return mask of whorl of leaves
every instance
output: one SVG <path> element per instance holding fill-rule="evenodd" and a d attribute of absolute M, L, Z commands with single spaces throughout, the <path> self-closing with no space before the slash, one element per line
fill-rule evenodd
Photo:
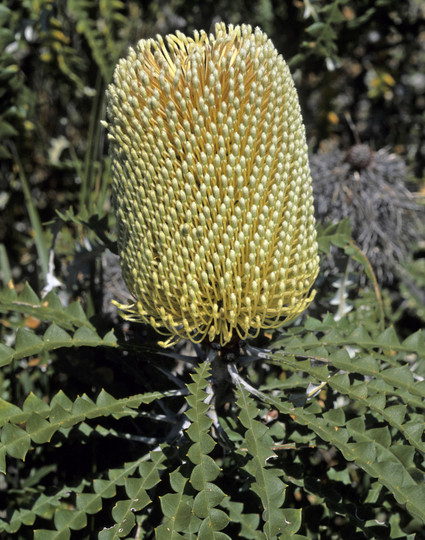
<path fill-rule="evenodd" d="M 168 357 L 186 361 L 193 382 L 186 383 L 165 369 L 164 356 L 158 367 L 176 387 L 114 397 L 115 390 L 69 395 L 70 385 L 57 392 L 47 392 L 44 400 L 32 392 L 18 399 L 4 395 L 0 401 L 0 471 L 7 472 L 4 482 L 8 490 L 7 512 L 0 521 L 0 533 L 24 540 L 32 533 L 35 540 L 66 539 L 85 533 L 104 540 L 132 537 L 166 539 L 207 538 L 294 539 L 318 538 L 318 528 L 345 530 L 347 539 L 362 533 L 366 538 L 406 537 L 406 530 L 419 532 L 425 523 L 424 490 L 424 376 L 425 334 L 420 330 L 401 341 L 392 327 L 384 328 L 375 300 L 363 300 L 350 313 L 336 321 L 330 313 L 322 319 L 308 318 L 305 324 L 281 331 L 265 351 L 245 345 L 237 365 L 223 363 L 233 384 L 224 411 L 211 403 L 211 361 L 216 365 L 215 351 L 200 355 L 192 368 L 194 358 L 168 352 Z M 9 288 L 0 292 L 0 310 L 17 328 L 15 342 L 0 346 L 0 364 L 6 377 L 24 377 L 37 357 L 49 358 L 52 363 L 76 346 L 84 359 L 94 347 L 118 354 L 117 341 L 112 331 L 101 337 L 77 302 L 64 307 L 53 292 L 41 300 L 28 285 L 19 293 Z M 104 449 L 114 440 L 120 451 L 108 465 L 98 463 L 82 476 L 76 459 L 71 481 L 64 479 L 51 483 L 49 473 L 58 478 L 59 460 L 44 464 L 43 455 L 69 455 L 77 441 L 80 446 L 93 445 L 100 439 Z M 149 418 L 151 427 L 162 420 L 172 428 L 166 441 L 131 434 Z M 322 231 L 318 243 L 324 248 L 333 243 L 343 248 L 351 243 L 342 227 Z M 139 369 L 158 353 L 141 347 Z M 124 456 L 130 442 L 138 446 L 137 457 L 127 461 Z M 43 323 L 33 330 L 24 326 L 31 317 Z M 250 364 L 256 354 L 255 369 L 243 369 Z M 154 414 L 158 404 L 165 414 Z M 38 481 L 26 487 L 33 477 Z M 19 477 L 10 473 L 19 469 Z"/>

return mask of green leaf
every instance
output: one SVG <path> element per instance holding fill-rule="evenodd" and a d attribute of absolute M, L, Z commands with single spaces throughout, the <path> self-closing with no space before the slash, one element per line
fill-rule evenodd
<path fill-rule="evenodd" d="M 92 327 L 88 320 L 86 315 L 83 310 L 80 303 L 76 301 L 77 302 L 73 302 L 66 307 L 64 311 L 65 311 L 66 315 L 76 322 L 79 322 L 78 326 L 87 326 Z"/>
<path fill-rule="evenodd" d="M 387 417 L 392 423 L 400 425 L 403 423 L 406 413 L 407 409 L 407 405 L 396 405 L 385 408 L 385 413 Z"/>
<path fill-rule="evenodd" d="M 419 330 L 412 334 L 403 341 L 402 345 L 405 350 L 410 350 L 416 352 L 421 355 L 425 357 L 425 333 L 423 330 Z"/>
<path fill-rule="evenodd" d="M 21 304 L 27 304 L 31 306 L 38 305 L 40 305 L 40 300 L 37 295 L 28 283 L 25 283 L 24 287 L 20 294 L 18 296 L 18 302 Z"/>
<path fill-rule="evenodd" d="M 27 283 L 20 295 L 17 295 L 16 290 L 7 287 L 0 291 L 0 312 L 14 311 L 32 316 L 42 321 L 47 321 L 69 330 L 83 326 L 94 329 L 93 325 L 89 322 L 79 302 L 74 302 L 64 308 L 59 298 L 56 293 L 52 291 L 46 295 L 43 299 L 39 298 L 30 286 Z"/>
<path fill-rule="evenodd" d="M 393 327 L 389 327 L 381 334 L 377 337 L 376 342 L 385 347 L 397 349 L 400 347 L 400 342 L 396 333 Z"/>
<path fill-rule="evenodd" d="M 34 412 L 38 413 L 42 416 L 47 416 L 50 409 L 48 404 L 32 392 L 27 396 L 24 402 L 23 407 L 23 411 L 31 413 Z"/>
<path fill-rule="evenodd" d="M 209 513 L 207 518 L 204 519 L 199 529 L 199 538 L 203 538 L 208 539 L 208 538 L 217 539 L 227 539 L 231 540 L 229 536 L 225 534 L 217 532 L 225 528 L 229 524 L 229 519 L 226 513 L 219 509 L 213 508 Z"/>
<path fill-rule="evenodd" d="M 283 518 L 284 527 L 282 527 L 283 533 L 284 531 L 285 536 L 290 535 L 292 536 L 295 533 L 300 529 L 302 522 L 302 508 L 298 509 L 284 509 L 283 514 Z"/>
<path fill-rule="evenodd" d="M 118 345 L 116 336 L 115 335 L 113 330 L 111 330 L 105 335 L 102 341 L 103 346 L 104 345 L 113 347 Z"/>
<path fill-rule="evenodd" d="M 411 446 L 401 445 L 403 444 L 397 444 L 390 447 L 392 453 L 394 454 L 407 470 L 413 470 L 415 466 L 414 460 L 415 456 L 415 448 Z"/>
<path fill-rule="evenodd" d="M 53 322 L 48 328 L 44 334 L 43 338 L 49 350 L 64 347 L 70 347 L 73 345 L 73 341 L 70 335 L 63 329 L 58 326 Z"/>
<path fill-rule="evenodd" d="M 159 470 L 153 463 L 149 461 L 140 463 L 139 468 L 138 467 L 140 476 L 143 480 L 144 489 L 149 490 L 156 486 L 160 482 Z M 163 458 L 163 454 L 159 453 L 157 457 L 154 461 L 161 464 Z M 129 496 L 132 495 L 128 492 Z"/>
<path fill-rule="evenodd" d="M 16 335 L 15 350 L 16 348 L 16 355 L 20 358 L 26 357 L 38 353 L 42 350 L 43 346 L 43 341 L 32 331 L 26 328 L 19 328 Z"/>
<path fill-rule="evenodd" d="M 66 410 L 67 411 L 71 411 L 72 407 L 72 402 L 61 389 L 57 394 L 54 395 L 52 399 L 50 404 L 52 408 L 56 405 L 60 405 L 62 409 Z"/>
<path fill-rule="evenodd" d="M 163 524 L 156 531 L 156 538 L 160 539 L 164 538 L 179 538 L 178 532 L 182 532 L 187 531 L 193 515 L 192 508 L 193 498 L 183 492 L 188 481 L 186 477 L 181 474 L 180 467 L 170 473 L 170 484 L 175 493 L 168 493 L 159 499 L 164 519 Z"/>
<path fill-rule="evenodd" d="M 83 418 L 88 417 L 91 413 L 93 418 L 96 416 L 95 412 L 97 408 L 95 403 L 85 394 L 76 398 L 72 408 L 72 413 L 78 417 L 79 415 Z"/>
<path fill-rule="evenodd" d="M 171 532 L 173 531 L 182 532 L 188 529 L 192 513 L 192 497 L 186 495 L 182 492 L 176 493 L 168 493 L 160 498 L 160 502 L 163 515 L 168 519 L 164 522 L 164 526 L 160 528 L 160 530 L 164 529 Z M 162 538 L 162 532 L 160 536 L 158 530 L 158 538 Z"/>
<path fill-rule="evenodd" d="M 213 483 L 207 482 L 203 490 L 197 494 L 194 500 L 193 505 L 193 510 L 199 518 L 207 518 L 211 507 L 214 507 L 219 505 L 225 496 L 224 492 L 217 486 Z"/>
<path fill-rule="evenodd" d="M 54 519 L 54 523 L 58 531 L 67 530 L 69 529 L 74 530 L 79 530 L 85 527 L 87 523 L 87 519 L 85 511 L 63 509 L 59 509 L 55 512 Z"/>
<path fill-rule="evenodd" d="M 38 497 L 33 503 L 31 509 L 22 508 L 19 510 L 13 512 L 9 523 L 3 522 L 0 521 L 0 531 L 5 531 L 9 533 L 16 533 L 22 525 L 33 525 L 37 515 L 46 520 L 51 520 L 55 508 L 60 507 L 60 499 L 68 488 L 65 488 L 52 496 L 48 496 L 42 493 Z"/>
<path fill-rule="evenodd" d="M 6 448 L 8 454 L 13 458 L 24 460 L 27 453 L 31 445 L 31 440 L 29 435 L 24 430 L 13 424 L 7 424 L 2 428 L 1 439 L 2 447 Z"/>
<path fill-rule="evenodd" d="M 166 459 L 162 451 L 157 451 L 150 454 L 151 461 L 146 461 L 146 457 L 142 457 L 136 462 L 128 464 L 122 469 L 110 470 L 109 472 L 110 480 L 116 485 L 124 485 L 129 499 L 117 501 L 112 510 L 112 517 L 116 523 L 111 527 L 103 530 L 99 535 L 99 539 L 114 539 L 121 538 L 128 535 L 135 523 L 135 518 L 134 513 L 139 511 L 151 503 L 150 498 L 146 491 L 148 486 L 153 486 L 160 481 L 158 471 L 163 468 L 162 462 Z M 140 465 L 142 471 L 146 474 L 146 478 L 133 477 L 134 473 L 139 472 Z M 105 484 L 97 483 L 97 492 L 101 485 L 105 489 Z M 156 482 L 152 481 L 155 477 Z"/>
<path fill-rule="evenodd" d="M 99 512 L 102 508 L 103 504 L 102 503 L 102 498 L 99 494 L 95 493 L 77 493 L 76 505 L 78 510 L 83 511 L 88 514 L 95 514 Z"/>
<path fill-rule="evenodd" d="M 317 228 L 317 239 L 319 250 L 325 253 L 328 253 L 331 245 L 343 248 L 350 244 L 351 238 L 351 230 L 349 218 L 347 218 L 336 224 L 330 224 L 324 227 L 319 224 Z"/>
<path fill-rule="evenodd" d="M 114 525 L 115 533 L 114 537 L 118 538 L 127 537 L 131 531 L 135 524 L 135 518 L 132 509 L 132 501 L 128 500 L 123 501 L 121 500 L 116 503 L 112 510 L 112 516 L 117 524 L 118 525 Z"/>
<path fill-rule="evenodd" d="M 195 466 L 190 477 L 190 481 L 192 485 L 196 490 L 200 491 L 205 489 L 206 483 L 215 480 L 219 474 L 220 469 L 216 463 L 210 456 L 202 455 L 200 464 Z"/>
<path fill-rule="evenodd" d="M 15 405 L 0 398 L 0 425 L 3 425 L 10 421 L 13 423 L 20 423 L 25 420 L 27 415 L 25 415 L 21 409 Z"/>
<path fill-rule="evenodd" d="M 74 337 L 74 342 L 76 346 L 95 346 L 100 345 L 102 341 L 100 337 L 94 331 L 89 328 L 82 326 L 75 332 Z"/>
<path fill-rule="evenodd" d="M 49 442 L 54 433 L 56 432 L 57 428 L 41 417 L 37 414 L 32 414 L 27 421 L 26 428 L 27 432 L 35 443 L 40 444 L 44 443 Z"/>
<path fill-rule="evenodd" d="M 273 440 L 269 433 L 269 428 L 255 419 L 258 414 L 258 410 L 253 401 L 238 382 L 238 399 L 237 404 L 240 408 L 240 421 L 246 429 L 245 440 L 251 459 L 244 467 L 250 475 L 256 479 L 251 488 L 259 497 L 263 507 L 264 532 L 266 537 L 273 538 L 281 531 L 283 523 L 281 507 L 284 501 L 286 485 L 280 478 L 283 472 L 275 469 L 267 468 L 267 461 L 276 454 L 272 451 Z"/>
<path fill-rule="evenodd" d="M 139 510 L 151 502 L 149 497 L 147 494 L 146 489 L 145 478 L 128 478 L 125 483 L 126 492 L 128 496 L 133 504 L 130 510 L 133 511 Z M 158 478 L 154 485 L 159 482 L 159 476 Z M 152 464 L 145 464 L 151 466 L 152 468 Z"/>
<path fill-rule="evenodd" d="M 93 483 L 94 491 L 98 494 L 103 498 L 110 498 L 115 496 L 116 492 L 116 486 L 114 481 L 101 479 L 95 479 Z"/>

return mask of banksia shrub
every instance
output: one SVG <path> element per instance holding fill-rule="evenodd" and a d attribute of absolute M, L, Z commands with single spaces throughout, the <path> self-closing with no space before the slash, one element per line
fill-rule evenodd
<path fill-rule="evenodd" d="M 144 321 L 171 337 L 167 344 L 179 339 L 218 341 L 223 346 L 233 339 L 257 336 L 261 328 L 273 328 L 299 315 L 313 299 L 311 288 L 318 272 L 318 262 L 311 182 L 304 131 L 297 95 L 288 67 L 265 34 L 248 26 L 227 27 L 221 23 L 216 26 L 215 35 L 195 32 L 192 39 L 179 33 L 155 40 L 141 40 L 117 66 L 107 96 L 108 128 L 112 161 L 114 202 L 118 223 L 118 244 L 124 278 L 135 303 L 120 308 L 128 319 Z"/>

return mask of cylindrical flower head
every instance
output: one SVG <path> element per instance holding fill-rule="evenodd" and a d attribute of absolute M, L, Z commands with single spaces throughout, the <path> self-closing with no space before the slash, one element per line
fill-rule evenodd
<path fill-rule="evenodd" d="M 206 338 L 224 345 L 238 336 L 242 339 L 256 336 L 261 328 L 274 328 L 300 314 L 314 298 L 310 290 L 319 270 L 311 183 L 304 129 L 296 91 L 287 65 L 265 34 L 248 26 L 227 27 L 221 22 L 216 26 L 215 35 L 195 32 L 192 39 L 179 32 L 156 40 L 141 40 L 116 67 L 113 82 L 106 93 L 114 199 L 118 223 L 118 244 L 124 279 L 136 303 L 121 308 L 128 319 L 148 322 L 159 331 L 172 336 L 168 343 L 182 337 L 198 343 Z"/>

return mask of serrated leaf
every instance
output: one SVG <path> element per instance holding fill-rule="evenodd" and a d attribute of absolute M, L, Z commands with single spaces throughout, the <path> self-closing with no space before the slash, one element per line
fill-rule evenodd
<path fill-rule="evenodd" d="M 51 405 L 52 407 L 56 405 L 57 404 L 61 406 L 64 410 L 71 411 L 73 403 L 65 393 L 61 390 L 54 395 L 51 401 Z"/>
<path fill-rule="evenodd" d="M 376 410 L 376 409 L 382 411 L 384 410 L 386 403 L 386 398 L 385 394 L 376 394 L 376 395 L 369 397 L 369 398 L 368 402 L 370 407 Z M 385 412 L 388 410 L 386 408 Z"/>
<path fill-rule="evenodd" d="M 394 405 L 396 406 L 392 406 L 385 408 L 385 413 L 388 418 L 394 423 L 397 424 L 402 424 L 406 415 L 407 407 L 406 405 Z M 385 398 L 384 400 L 384 405 L 385 403 Z M 383 408 L 383 404 L 381 408 Z"/>
<path fill-rule="evenodd" d="M 15 405 L 0 398 L 0 425 L 3 425 L 12 420 L 13 423 L 19 423 L 23 422 L 27 415 L 18 407 Z"/>
<path fill-rule="evenodd" d="M 1 438 L 1 442 L 10 456 L 19 459 L 24 460 L 27 453 L 31 445 L 31 440 L 29 435 L 21 428 L 13 424 L 7 424 L 2 428 Z"/>
<path fill-rule="evenodd" d="M 0 527 L 0 532 L 16 533 L 22 525 L 32 525 L 36 518 L 36 513 L 25 509 L 15 510 L 10 518 L 9 523 L 2 527 Z"/>
<path fill-rule="evenodd" d="M 91 329 L 85 326 L 81 326 L 74 334 L 74 342 L 76 346 L 93 346 L 100 345 L 102 341 L 100 337 Z"/>
<path fill-rule="evenodd" d="M 102 508 L 102 498 L 99 494 L 95 493 L 77 493 L 76 504 L 78 510 L 83 511 L 88 514 L 95 514 L 99 512 Z"/>
<path fill-rule="evenodd" d="M 33 525 L 37 515 L 45 519 L 51 519 L 54 508 L 60 505 L 59 499 L 61 494 L 61 491 L 57 494 L 52 496 L 47 496 L 42 493 L 38 497 L 33 503 L 31 509 L 26 509 L 22 508 L 19 510 L 15 510 L 11 515 L 9 523 L 1 522 L 0 520 L 0 531 L 5 531 L 9 533 L 16 533 L 22 525 Z"/>
<path fill-rule="evenodd" d="M 132 505 L 132 501 L 127 500 L 125 501 L 118 501 L 115 505 L 112 510 L 112 515 L 117 525 L 114 526 L 115 530 L 116 537 L 120 538 L 128 536 L 135 523 L 135 518 L 133 512 L 131 511 Z"/>
<path fill-rule="evenodd" d="M 171 530 L 173 529 L 178 532 L 184 531 L 188 528 L 192 513 L 192 506 L 193 498 L 180 492 L 175 493 L 168 493 L 161 497 L 160 502 L 163 515 L 170 519 L 164 523 L 166 529 Z M 169 523 L 168 527 L 165 525 Z"/>
<path fill-rule="evenodd" d="M 370 376 L 373 376 L 379 373 L 379 365 L 376 359 L 372 356 L 364 356 L 355 359 L 355 366 L 352 366 L 352 369 L 359 371 Z"/>
<path fill-rule="evenodd" d="M 416 421 L 414 420 L 404 425 L 405 430 L 406 434 L 418 443 L 421 441 L 422 435 L 424 431 L 425 427 L 424 423 L 423 418 Z"/>
<path fill-rule="evenodd" d="M 195 489 L 199 491 L 204 489 L 207 482 L 211 482 L 216 479 L 220 471 L 220 469 L 214 460 L 210 456 L 203 455 L 201 459 L 201 463 L 194 467 L 190 477 L 190 481 L 192 485 Z"/>
<path fill-rule="evenodd" d="M 34 442 L 38 444 L 42 444 L 50 441 L 51 437 L 57 430 L 56 426 L 52 426 L 52 424 L 37 414 L 33 413 L 28 419 L 26 425 L 26 429 L 31 438 Z"/>
<path fill-rule="evenodd" d="M 208 538 L 217 539 L 227 539 L 231 540 L 229 536 L 222 533 L 220 534 L 216 531 L 220 531 L 227 526 L 229 522 L 229 518 L 225 512 L 217 508 L 213 508 L 210 512 L 207 518 L 204 519 L 199 530 L 199 538 L 203 538 L 208 539 Z"/>
<path fill-rule="evenodd" d="M 252 540 L 262 540 L 266 537 L 259 531 L 258 527 L 260 520 L 259 514 L 251 514 L 246 511 L 243 504 L 241 503 L 230 500 L 230 497 L 228 497 L 222 501 L 221 506 L 225 508 L 228 512 L 231 523 L 241 523 L 241 529 L 239 535 L 240 538 L 244 538 Z"/>
<path fill-rule="evenodd" d="M 140 476 L 143 480 L 143 485 L 145 490 L 151 489 L 160 482 L 159 470 L 156 462 L 152 463 L 153 462 L 142 462 L 139 466 L 139 472 Z M 131 496 L 129 492 L 129 496 Z"/>
<path fill-rule="evenodd" d="M 423 330 L 418 330 L 405 339 L 402 343 L 403 348 L 407 349 L 422 355 L 425 355 L 425 334 Z"/>
<path fill-rule="evenodd" d="M 203 490 L 197 494 L 194 500 L 193 505 L 193 510 L 198 517 L 202 519 L 208 517 L 211 508 L 216 506 L 221 503 L 221 502 L 225 496 L 224 492 L 220 488 L 214 484 L 207 482 Z"/>
<path fill-rule="evenodd" d="M 403 466 L 399 463 L 392 460 L 386 460 L 380 462 L 374 463 L 374 469 L 384 478 L 390 479 L 391 483 L 395 486 L 397 491 L 392 491 L 397 500 L 403 505 L 406 501 L 405 494 L 399 488 L 413 486 L 416 484 Z M 423 509 L 423 513 L 425 513 L 425 509 Z"/>
<path fill-rule="evenodd" d="M 360 326 L 354 330 L 348 337 L 348 340 L 353 343 L 360 345 L 366 345 L 371 343 L 372 341 L 371 337 L 364 327 Z"/>
<path fill-rule="evenodd" d="M 93 486 L 95 493 L 99 494 L 103 498 L 110 498 L 115 496 L 116 492 L 116 486 L 114 482 L 110 480 L 98 479 L 93 480 Z"/>
<path fill-rule="evenodd" d="M 423 502 L 425 499 L 425 486 L 423 483 L 416 485 L 407 487 L 405 490 L 406 496 L 406 505 L 408 509 L 413 515 L 420 516 L 423 522 L 425 522 L 424 513 Z"/>
<path fill-rule="evenodd" d="M 48 328 L 44 334 L 43 339 L 48 349 L 54 349 L 64 347 L 69 347 L 73 346 L 73 341 L 70 335 L 63 329 L 58 326 L 53 322 Z"/>
<path fill-rule="evenodd" d="M 117 346 L 117 338 L 113 330 L 111 330 L 103 337 L 102 342 L 103 345 L 114 347 L 112 346 Z"/>
<path fill-rule="evenodd" d="M 32 392 L 27 396 L 24 402 L 23 407 L 23 412 L 36 412 L 42 416 L 47 415 L 50 409 L 48 404 Z"/>
<path fill-rule="evenodd" d="M 200 463 L 203 454 L 207 454 L 211 452 L 215 446 L 215 441 L 206 433 L 201 432 L 199 435 L 200 441 L 192 445 L 189 450 L 187 455 L 192 462 L 195 465 Z M 198 426 L 195 426 L 197 432 L 198 430 Z"/>
<path fill-rule="evenodd" d="M 397 349 L 400 345 L 400 342 L 396 333 L 393 327 L 389 327 L 381 334 L 376 338 L 378 344 L 384 347 L 393 348 Z"/>
<path fill-rule="evenodd" d="M 278 534 L 282 522 L 282 513 L 281 506 L 284 502 L 286 485 L 278 476 L 283 472 L 273 469 L 267 468 L 267 459 L 275 455 L 272 449 L 273 441 L 266 427 L 256 419 L 258 415 L 258 410 L 254 405 L 253 401 L 238 382 L 238 391 L 239 397 L 236 404 L 241 408 L 240 419 L 246 429 L 245 438 L 249 453 L 251 457 L 244 468 L 255 478 L 255 482 L 251 485 L 251 489 L 260 497 L 263 508 L 264 532 L 267 537 L 271 538 Z"/>
<path fill-rule="evenodd" d="M 96 400 L 96 405 L 99 407 L 106 408 L 114 405 L 118 402 L 117 401 L 114 397 L 103 389 L 102 389 L 98 396 Z"/>
<path fill-rule="evenodd" d="M 406 469 L 409 469 L 415 467 L 414 459 L 415 455 L 415 447 L 399 444 L 396 445 L 392 445 L 390 449 L 392 453 L 396 456 Z"/>
<path fill-rule="evenodd" d="M 20 358 L 36 354 L 43 348 L 43 341 L 32 331 L 26 328 L 19 328 L 16 335 L 16 340 L 15 344 L 16 356 Z"/>
<path fill-rule="evenodd" d="M 180 471 L 180 467 L 170 473 L 170 484 L 172 488 L 176 493 L 183 492 L 185 486 L 188 480 Z"/>
<path fill-rule="evenodd" d="M 256 481 L 253 485 L 252 488 L 263 501 L 266 500 L 272 501 L 272 504 L 266 505 L 263 504 L 264 508 L 263 518 L 267 521 L 276 524 L 275 520 L 271 517 L 270 512 L 274 508 L 280 510 L 280 506 L 284 503 L 286 485 L 279 477 L 280 471 L 277 470 L 271 469 L 264 469 L 261 475 L 256 474 Z M 275 530 L 273 526 L 271 530 Z"/>
<path fill-rule="evenodd" d="M 65 309 L 65 313 L 70 316 L 77 321 L 79 321 L 80 325 L 88 326 L 92 327 L 92 326 L 89 322 L 86 315 L 79 302 L 75 301 L 68 305 Z"/>
<path fill-rule="evenodd" d="M 351 385 L 350 391 L 350 395 L 357 398 L 361 400 L 363 400 L 367 397 L 368 393 L 368 387 L 366 382 L 360 382 L 355 384 Z"/>
<path fill-rule="evenodd" d="M 51 309 L 55 311 L 60 311 L 64 310 L 64 308 L 61 301 L 56 293 L 53 290 L 43 297 L 42 302 L 43 306 Z"/>
<path fill-rule="evenodd" d="M 14 311 L 30 315 L 40 320 L 48 321 L 68 330 L 72 330 L 76 327 L 85 326 L 90 328 L 94 328 L 88 320 L 79 303 L 75 302 L 66 308 L 63 307 L 57 295 L 52 291 L 41 300 L 38 297 L 30 287 L 26 286 L 20 295 L 17 295 L 15 290 L 7 288 L 0 292 L 0 311 Z"/>
<path fill-rule="evenodd" d="M 391 443 L 391 435 L 388 427 L 382 427 L 378 428 L 372 428 L 367 431 L 367 437 L 378 443 L 385 448 L 389 447 Z"/>
<path fill-rule="evenodd" d="M 146 491 L 144 480 L 143 478 L 128 478 L 125 482 L 125 486 L 126 492 L 128 496 L 131 500 L 132 505 L 130 509 L 132 511 L 137 511 L 147 505 L 151 502 L 149 497 Z"/>
<path fill-rule="evenodd" d="M 323 415 L 327 422 L 333 425 L 339 426 L 343 426 L 344 425 L 346 421 L 344 412 L 341 408 L 337 408 L 335 409 L 331 409 L 325 412 Z"/>
<path fill-rule="evenodd" d="M 382 374 L 383 379 L 391 384 L 395 387 L 403 387 L 408 389 L 413 388 L 414 383 L 414 379 L 410 370 L 407 365 L 403 367 L 395 367 L 389 368 L 383 371 Z"/>
<path fill-rule="evenodd" d="M 81 416 L 86 417 L 91 413 L 93 413 L 97 408 L 95 403 L 85 394 L 76 398 L 72 408 L 72 413 L 77 416 Z"/>
<path fill-rule="evenodd" d="M 20 303 L 32 305 L 36 305 L 34 306 L 40 305 L 40 299 L 28 283 L 25 283 L 24 287 L 21 293 L 19 294 L 17 299 Z"/>
<path fill-rule="evenodd" d="M 85 527 L 87 523 L 87 517 L 85 511 L 77 510 L 59 509 L 55 512 L 54 519 L 54 523 L 56 527 L 59 531 L 68 529 L 75 530 L 79 530 Z"/>
<path fill-rule="evenodd" d="M 50 411 L 50 421 L 55 427 L 55 429 L 62 428 L 67 429 L 65 428 L 71 427 L 75 423 L 70 412 L 59 405 L 55 404 Z"/>
<path fill-rule="evenodd" d="M 282 531 L 285 536 L 291 535 L 291 539 L 293 534 L 297 532 L 300 528 L 302 523 L 302 508 L 299 509 L 284 509 L 282 513 L 283 513 L 283 518 L 282 523 L 283 521 Z"/>

